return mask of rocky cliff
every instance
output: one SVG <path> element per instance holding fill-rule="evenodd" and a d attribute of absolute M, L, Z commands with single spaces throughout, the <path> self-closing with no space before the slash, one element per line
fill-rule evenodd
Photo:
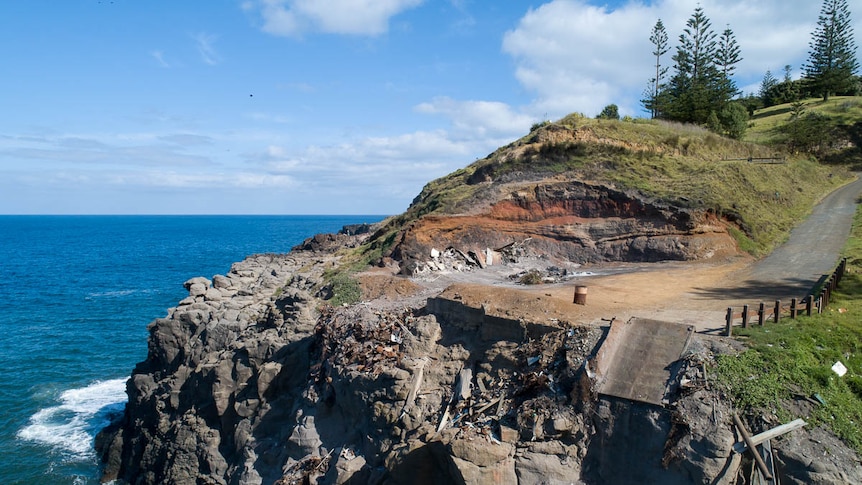
<path fill-rule="evenodd" d="M 311 250 L 282 255 L 255 256 L 234 265 L 228 275 L 188 280 L 189 297 L 150 325 L 149 353 L 128 382 L 129 401 L 122 421 L 100 433 L 98 445 L 105 462 L 104 479 L 133 483 L 530 483 L 658 481 L 665 483 L 710 482 L 722 474 L 735 438 L 719 420 L 704 427 L 683 426 L 671 411 L 644 405 L 596 399 L 584 368 L 602 336 L 601 328 L 521 321 L 491 316 L 444 298 L 432 300 L 424 307 L 379 312 L 364 305 L 318 310 L 312 294 L 323 267 L 335 262 L 334 254 Z M 710 395 L 701 390 L 677 397 L 687 403 L 706 401 Z"/>
<path fill-rule="evenodd" d="M 714 339 L 698 340 L 681 362 L 681 385 L 664 408 L 596 395 L 587 367 L 606 330 L 558 320 L 537 321 L 491 313 L 459 302 L 457 293 L 448 292 L 421 305 L 382 310 L 363 304 L 334 308 L 320 305 L 313 292 L 322 285 L 322 270 L 338 263 L 338 255 L 322 246 L 358 243 L 366 236 L 331 235 L 314 237 L 288 255 L 259 255 L 235 264 L 228 274 L 186 281 L 189 296 L 166 316 L 151 323 L 148 358 L 136 367 L 128 384 L 129 401 L 122 420 L 100 433 L 96 443 L 105 463 L 104 480 L 136 484 L 190 484 L 387 483 L 391 484 L 578 483 L 733 483 L 742 457 L 730 451 L 737 438 L 729 425 L 730 410 L 701 369 L 724 344 Z M 816 452 L 804 443 L 783 456 L 797 482 L 840 483 L 860 477 L 860 470 L 842 470 L 842 461 L 817 472 L 803 464 Z"/>
<path fill-rule="evenodd" d="M 491 307 L 460 296 L 457 285 L 436 293 L 405 277 L 450 271 L 469 272 L 528 261 L 564 274 L 570 266 L 617 261 L 715 260 L 737 253 L 736 241 L 728 234 L 730 212 L 680 198 L 671 200 L 589 177 L 596 165 L 610 166 L 614 156 L 662 157 L 679 149 L 677 142 L 641 140 L 636 143 L 604 138 L 588 130 L 553 124 L 490 156 L 487 160 L 427 186 L 406 213 L 375 227 L 350 227 L 338 234 L 314 236 L 286 255 L 256 255 L 234 265 L 228 274 L 186 281 L 189 296 L 149 325 L 148 358 L 136 366 L 127 385 L 129 400 L 122 419 L 100 433 L 96 444 L 104 462 L 104 481 L 137 484 L 277 484 L 300 483 L 355 484 L 612 483 L 735 483 L 742 457 L 730 451 L 736 440 L 725 399 L 704 372 L 714 353 L 728 350 L 721 340 L 700 338 L 676 365 L 679 381 L 663 407 L 598 396 L 590 366 L 607 326 L 565 320 L 563 314 Z M 817 453 L 840 446 L 829 442 L 819 448 L 796 436 L 799 444 L 779 457 L 788 466 L 783 478 L 793 483 L 842 483 L 862 480 L 862 469 L 854 455 L 824 458 Z M 384 267 L 380 281 L 397 289 L 385 305 L 366 292 L 364 302 L 333 308 L 325 301 L 337 292 L 330 274 L 362 260 Z M 497 303 L 535 307 L 536 296 L 511 292 Z M 559 157 L 570 157 L 571 170 L 554 172 Z M 585 154 L 599 157 L 591 167 L 578 161 Z M 818 456 L 818 467 L 807 466 Z"/>

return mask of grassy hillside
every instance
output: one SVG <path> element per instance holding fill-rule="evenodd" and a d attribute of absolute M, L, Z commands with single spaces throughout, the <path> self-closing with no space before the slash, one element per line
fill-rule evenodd
<path fill-rule="evenodd" d="M 427 184 L 405 213 L 392 219 L 367 248 L 366 261 L 373 258 L 392 243 L 398 230 L 411 221 L 428 214 L 444 215 L 470 212 L 494 200 L 511 184 L 527 184 L 550 177 L 608 184 L 681 206 L 708 209 L 735 223 L 734 233 L 743 249 L 757 255 L 766 253 L 786 238 L 791 228 L 806 215 L 821 197 L 849 179 L 849 173 L 839 167 L 821 165 L 807 156 L 792 155 L 775 146 L 725 138 L 698 127 L 652 120 L 597 120 L 571 114 L 560 120 L 539 125 L 525 136 L 466 167 Z M 769 158 L 781 163 L 750 163 L 749 159 Z M 762 116 L 764 122 L 772 117 Z"/>
<path fill-rule="evenodd" d="M 862 97 L 839 96 L 830 98 L 828 102 L 823 102 L 821 98 L 812 98 L 801 101 L 802 115 L 814 113 L 828 117 L 833 125 L 851 125 L 862 119 Z M 748 141 L 765 144 L 775 143 L 781 140 L 781 128 L 790 122 L 793 115 L 793 106 L 788 103 L 766 108 L 755 112 L 745 138 Z"/>
<path fill-rule="evenodd" d="M 807 154 L 826 164 L 846 166 L 858 171 L 862 169 L 862 107 L 862 97 L 834 97 L 825 103 L 820 99 L 808 99 L 795 104 L 785 104 L 771 107 L 755 112 L 746 136 L 748 141 L 782 148 L 791 152 Z"/>

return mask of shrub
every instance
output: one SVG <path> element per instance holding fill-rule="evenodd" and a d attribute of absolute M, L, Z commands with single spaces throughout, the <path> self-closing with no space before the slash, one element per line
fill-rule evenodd
<path fill-rule="evenodd" d="M 541 128 L 550 124 L 550 121 L 545 120 L 545 121 L 538 122 L 533 124 L 530 129 L 530 132 L 533 132 Z"/>
<path fill-rule="evenodd" d="M 798 151 L 816 154 L 820 152 L 822 147 L 829 146 L 834 138 L 834 135 L 829 127 L 829 120 L 822 115 L 814 112 L 795 118 L 780 129 L 785 136 L 784 142 L 791 151 Z"/>
<path fill-rule="evenodd" d="M 608 104 L 596 118 L 599 119 L 608 119 L 619 120 L 619 115 L 618 106 L 615 104 Z"/>
<path fill-rule="evenodd" d="M 358 282 L 348 274 L 344 273 L 338 273 L 333 275 L 330 281 L 330 292 L 332 296 L 329 299 L 330 304 L 334 306 L 339 306 L 343 304 L 350 304 L 358 302 L 361 298 L 361 289 Z"/>
<path fill-rule="evenodd" d="M 722 109 L 718 117 L 721 124 L 722 128 L 726 135 L 734 139 L 740 139 L 744 136 L 749 118 L 747 109 L 742 104 L 736 103 L 730 103 Z"/>

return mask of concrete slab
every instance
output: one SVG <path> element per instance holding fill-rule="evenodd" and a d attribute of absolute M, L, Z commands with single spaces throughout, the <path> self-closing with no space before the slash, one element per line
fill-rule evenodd
<path fill-rule="evenodd" d="M 596 357 L 596 369 L 597 387 L 600 394 L 660 405 L 668 391 L 668 387 L 676 371 L 673 365 L 684 353 L 694 332 L 694 326 L 634 317 L 625 322 L 619 321 L 612 322 L 609 332 Z"/>

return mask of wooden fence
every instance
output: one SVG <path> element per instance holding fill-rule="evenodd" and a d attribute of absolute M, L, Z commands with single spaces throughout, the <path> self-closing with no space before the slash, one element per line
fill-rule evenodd
<path fill-rule="evenodd" d="M 768 320 L 778 324 L 785 315 L 794 320 L 798 315 L 803 313 L 808 316 L 815 312 L 820 313 L 828 306 L 834 291 L 837 287 L 846 270 L 847 259 L 843 258 L 831 275 L 825 276 L 815 286 L 810 294 L 800 300 L 792 297 L 789 304 L 783 304 L 781 300 L 777 300 L 768 307 L 764 302 L 760 302 L 757 308 L 752 308 L 748 305 L 744 305 L 739 313 L 732 307 L 727 308 L 725 335 L 731 337 L 733 326 L 738 323 L 744 328 L 748 327 L 755 315 L 757 324 L 763 326 Z"/>

